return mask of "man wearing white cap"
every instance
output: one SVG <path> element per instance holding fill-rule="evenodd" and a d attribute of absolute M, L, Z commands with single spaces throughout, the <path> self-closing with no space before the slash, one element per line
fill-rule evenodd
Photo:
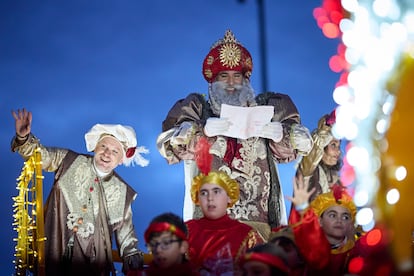
<path fill-rule="evenodd" d="M 136 192 L 114 171 L 117 166 L 123 164 L 127 166 L 135 164 L 146 166 L 149 162 L 139 154 L 149 152 L 143 147 L 137 147 L 136 133 L 130 126 L 97 124 L 85 135 L 87 151 L 94 151 L 94 156 L 76 153 L 67 149 L 43 146 L 31 132 L 32 113 L 23 109 L 12 112 L 15 122 L 16 134 L 13 138 L 11 147 L 13 152 L 17 152 L 26 160 L 34 153 L 35 148 L 40 148 L 42 159 L 43 170 L 50 172 L 55 172 L 54 184 L 45 205 L 45 262 L 47 275 L 107 275 L 115 273 L 112 258 L 112 236 L 115 235 L 119 253 L 123 261 L 123 270 L 126 274 L 127 270 L 140 268 L 143 263 L 143 254 L 137 247 L 138 242 L 132 221 L 132 212 L 131 205 L 136 196 Z"/>

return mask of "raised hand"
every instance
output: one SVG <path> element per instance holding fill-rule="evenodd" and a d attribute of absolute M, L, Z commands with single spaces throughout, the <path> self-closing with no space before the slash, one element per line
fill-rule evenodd
<path fill-rule="evenodd" d="M 300 206 L 304 206 L 308 204 L 310 196 L 312 195 L 315 190 L 315 187 L 308 191 L 309 183 L 310 178 L 308 177 L 304 178 L 302 175 L 298 175 L 298 176 L 293 178 L 293 197 L 287 196 L 287 199 L 291 201 L 295 206 L 296 207 Z"/>
<path fill-rule="evenodd" d="M 32 113 L 23 108 L 24 109 L 19 109 L 16 111 L 12 111 L 12 114 L 15 120 L 15 125 L 16 135 L 20 138 L 26 137 L 31 131 Z"/>

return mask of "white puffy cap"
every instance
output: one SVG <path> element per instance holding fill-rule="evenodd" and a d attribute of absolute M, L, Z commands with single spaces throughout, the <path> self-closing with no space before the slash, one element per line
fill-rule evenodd
<path fill-rule="evenodd" d="M 150 152 L 146 148 L 141 146 L 137 148 L 137 143 L 136 134 L 133 128 L 129 126 L 125 126 L 118 124 L 115 125 L 111 124 L 95 124 L 85 135 L 85 139 L 87 151 L 91 152 L 95 150 L 97 144 L 104 135 L 110 135 L 114 137 L 121 143 L 123 147 L 124 155 L 123 164 L 126 166 L 137 164 L 141 166 L 148 166 L 149 161 L 143 158 L 140 153 L 146 153 Z M 135 148 L 135 153 L 127 159 L 126 155 L 126 151 L 131 148 Z"/>

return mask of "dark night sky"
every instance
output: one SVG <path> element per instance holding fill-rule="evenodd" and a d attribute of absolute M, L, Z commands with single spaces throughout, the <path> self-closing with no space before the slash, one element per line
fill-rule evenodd
<path fill-rule="evenodd" d="M 207 93 L 207 84 L 201 73 L 202 62 L 211 45 L 224 35 L 225 29 L 232 29 L 237 39 L 252 53 L 254 66 L 252 84 L 257 93 L 261 92 L 261 74 L 257 1 L 216 0 L 168 1 L 157 0 L 145 1 L 80 1 L 35 1 L 8 0 L 0 2 L 0 115 L 2 127 L 0 134 L 0 169 L 3 176 L 3 191 L 0 195 L 3 228 L 0 240 L 2 245 L 0 263 L 3 275 L 11 275 L 14 271 L 13 261 L 14 247 L 13 237 L 17 236 L 12 226 L 13 218 L 12 197 L 17 195 L 16 179 L 20 174 L 23 164 L 21 157 L 10 151 L 10 141 L 14 133 L 14 121 L 10 111 L 24 107 L 33 112 L 32 130 L 44 145 L 63 147 L 86 153 L 84 134 L 94 123 L 118 123 L 130 125 L 136 129 L 139 145 L 144 145 L 150 150 L 148 167 L 119 167 L 118 171 L 139 194 L 133 206 L 135 224 L 141 248 L 144 249 L 143 232 L 151 218 L 167 210 L 181 215 L 184 188 L 182 164 L 168 165 L 157 151 L 155 141 L 161 130 L 161 124 L 171 106 L 179 99 L 193 92 Z M 289 94 L 301 113 L 302 123 L 311 130 L 315 128 L 320 116 L 331 111 L 335 106 L 331 92 L 339 76 L 328 68 L 329 58 L 336 53 L 338 42 L 324 37 L 312 16 L 312 9 L 320 5 L 320 1 L 285 1 L 267 0 L 265 4 L 267 44 L 268 88 L 272 91 Z M 295 162 L 278 167 L 285 194 L 291 194 L 291 183 Z M 53 175 L 45 172 L 45 198 L 48 192 Z"/>

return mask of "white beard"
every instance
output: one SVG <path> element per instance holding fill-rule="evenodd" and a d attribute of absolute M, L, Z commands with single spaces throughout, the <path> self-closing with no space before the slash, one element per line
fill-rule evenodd
<path fill-rule="evenodd" d="M 226 91 L 227 83 L 222 81 L 214 81 L 209 87 L 209 97 L 210 105 L 214 114 L 218 116 L 220 115 L 221 107 L 222 104 L 226 104 L 236 106 L 256 106 L 254 91 L 249 82 L 245 81 L 240 85 L 232 85 L 235 89 L 234 92 L 230 93 Z"/>

